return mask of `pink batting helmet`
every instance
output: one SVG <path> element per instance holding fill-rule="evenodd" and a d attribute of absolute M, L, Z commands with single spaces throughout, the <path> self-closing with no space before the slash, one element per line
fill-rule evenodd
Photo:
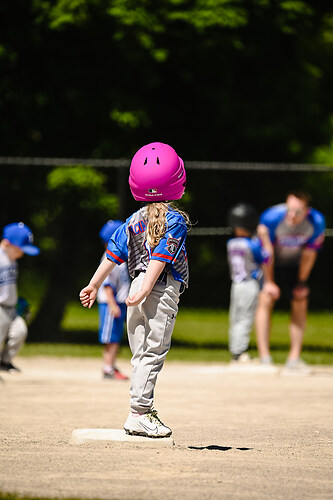
<path fill-rule="evenodd" d="M 154 142 L 144 146 L 137 151 L 132 160 L 130 168 L 129 183 L 132 194 L 136 201 L 142 201 L 151 202 L 160 201 L 177 200 L 182 197 L 185 190 L 186 180 L 186 174 L 183 161 L 172 147 L 166 144 L 158 142 Z"/>

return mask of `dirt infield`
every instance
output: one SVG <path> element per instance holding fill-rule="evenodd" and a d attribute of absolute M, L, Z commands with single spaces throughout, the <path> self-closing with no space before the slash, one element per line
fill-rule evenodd
<path fill-rule="evenodd" d="M 161 417 L 173 430 L 174 448 L 140 448 L 132 445 L 103 443 L 76 445 L 69 444 L 72 431 L 78 428 L 121 428 L 128 414 L 129 382 L 103 381 L 100 374 L 100 359 L 91 359 L 35 357 L 18 359 L 17 363 L 23 370 L 22 374 L 2 374 L 3 381 L 0 385 L 1 402 L 0 437 L 0 491 L 43 497 L 117 499 L 242 499 L 328 499 L 333 497 L 332 468 L 333 369 L 317 367 L 314 375 L 307 377 L 291 377 L 262 373 L 231 373 L 225 366 L 167 362 L 158 380 L 155 404 Z M 130 374 L 130 362 L 120 361 L 120 367 Z"/>

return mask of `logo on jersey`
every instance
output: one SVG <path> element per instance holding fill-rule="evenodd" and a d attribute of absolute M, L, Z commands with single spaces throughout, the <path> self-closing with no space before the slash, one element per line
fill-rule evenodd
<path fill-rule="evenodd" d="M 167 240 L 167 247 L 166 247 L 169 253 L 172 255 L 176 253 L 179 246 L 180 240 L 177 239 L 172 237 L 169 237 Z"/>
<path fill-rule="evenodd" d="M 142 233 L 146 230 L 147 226 L 145 222 L 145 221 L 142 220 L 137 223 L 133 225 L 129 225 L 128 229 L 131 232 L 135 235 L 141 234 Z"/>
<path fill-rule="evenodd" d="M 16 265 L 11 265 L 13 266 L 6 266 L 0 269 L 0 286 L 8 285 L 11 284 L 16 283 L 18 275 L 18 270 Z"/>
<path fill-rule="evenodd" d="M 306 242 L 308 238 L 305 236 L 298 235 L 294 235 L 290 234 L 292 235 L 287 235 L 282 237 L 278 237 L 277 240 L 278 245 L 291 248 L 294 247 L 299 247 L 303 246 Z"/>

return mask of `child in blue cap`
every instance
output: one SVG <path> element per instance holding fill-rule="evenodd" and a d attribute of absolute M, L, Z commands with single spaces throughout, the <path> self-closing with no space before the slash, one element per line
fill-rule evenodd
<path fill-rule="evenodd" d="M 118 354 L 119 348 L 125 325 L 127 308 L 125 301 L 129 292 L 130 281 L 127 268 L 127 263 L 123 264 L 114 268 L 104 281 L 98 292 L 97 298 L 99 313 L 99 342 L 104 345 L 103 358 L 104 362 L 103 371 L 103 379 L 128 380 L 127 376 L 121 373 L 119 369 L 115 366 L 116 358 Z M 114 232 L 123 224 L 120 220 L 109 220 L 102 228 L 99 235 L 106 249 L 109 241 Z M 105 259 L 105 251 L 101 259 Z"/>
<path fill-rule="evenodd" d="M 22 316 L 18 315 L 17 308 L 17 288 L 18 266 L 16 261 L 25 254 L 34 256 L 39 254 L 40 250 L 33 243 L 33 236 L 30 228 L 22 222 L 10 224 L 4 227 L 2 239 L 0 243 L 0 369 L 9 372 L 17 372 L 21 371 L 12 363 L 14 357 L 23 345 L 27 335 L 27 326 Z"/>

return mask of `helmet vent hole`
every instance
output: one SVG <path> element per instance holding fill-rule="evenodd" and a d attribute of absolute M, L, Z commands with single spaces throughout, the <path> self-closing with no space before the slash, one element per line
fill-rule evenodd
<path fill-rule="evenodd" d="M 147 158 L 146 156 L 144 163 L 145 166 L 147 163 Z"/>
<path fill-rule="evenodd" d="M 160 161 L 158 156 L 156 160 L 156 161 L 158 165 L 160 165 Z"/>

